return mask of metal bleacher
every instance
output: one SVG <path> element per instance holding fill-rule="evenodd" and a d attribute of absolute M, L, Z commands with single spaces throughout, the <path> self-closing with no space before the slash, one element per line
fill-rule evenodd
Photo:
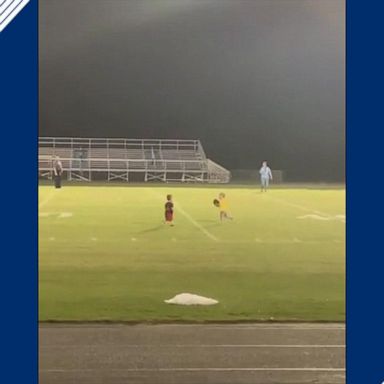
<path fill-rule="evenodd" d="M 68 180 L 81 180 L 85 181 L 98 180 L 148 181 L 226 183 L 230 181 L 230 172 L 206 157 L 204 150 L 199 140 L 166 140 L 99 138 L 70 138 L 40 137 L 39 142 L 39 177 L 52 178 L 52 164 L 55 156 L 59 157 L 63 165 L 64 173 Z"/>

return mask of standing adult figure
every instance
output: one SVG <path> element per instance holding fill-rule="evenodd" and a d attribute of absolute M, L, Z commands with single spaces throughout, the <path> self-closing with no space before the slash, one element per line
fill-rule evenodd
<path fill-rule="evenodd" d="M 267 163 L 267 161 L 263 161 L 262 166 L 259 171 L 261 180 L 261 192 L 266 192 L 269 186 L 269 182 L 273 179 L 271 170 Z"/>
<path fill-rule="evenodd" d="M 58 155 L 54 157 L 53 166 L 53 171 L 55 188 L 61 188 L 61 179 L 63 171 L 63 168 L 62 163 Z"/>

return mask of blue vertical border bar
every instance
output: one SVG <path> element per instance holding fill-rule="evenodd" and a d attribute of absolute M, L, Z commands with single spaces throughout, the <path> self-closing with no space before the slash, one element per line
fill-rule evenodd
<path fill-rule="evenodd" d="M 384 67 L 383 52 L 384 30 L 383 22 L 384 6 L 382 1 L 372 1 L 346 0 L 347 12 L 347 171 L 347 356 L 347 384 L 382 384 L 384 380 L 384 248 L 383 244 L 384 234 L 384 204 L 383 191 L 384 141 L 383 137 L 384 121 L 384 84 L 383 77 Z"/>
<path fill-rule="evenodd" d="M 2 223 L 1 238 L 1 276 L 0 280 L 1 304 L 0 327 L 2 335 L 1 346 L 1 383 L 38 383 L 38 231 L 37 210 L 38 204 L 37 171 L 38 105 L 38 0 L 31 0 L 0 34 L 0 132 L 1 147 L 0 151 L 2 207 L 0 219 Z"/>

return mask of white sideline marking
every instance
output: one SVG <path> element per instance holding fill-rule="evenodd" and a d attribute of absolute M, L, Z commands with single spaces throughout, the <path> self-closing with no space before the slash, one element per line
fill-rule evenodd
<path fill-rule="evenodd" d="M 59 218 L 68 218 L 73 216 L 73 213 L 71 212 L 61 212 L 58 217 Z"/>
<path fill-rule="evenodd" d="M 50 192 L 52 193 L 44 200 L 40 203 L 39 204 L 39 209 L 46 205 L 54 196 L 54 192 Z"/>
<path fill-rule="evenodd" d="M 331 217 L 326 216 L 322 216 L 315 214 L 307 214 L 309 215 L 298 216 L 297 219 L 311 219 L 325 221 L 330 221 L 331 219 Z"/>
<path fill-rule="evenodd" d="M 316 220 L 329 221 L 333 220 L 334 221 L 338 220 L 344 222 L 345 224 L 345 215 L 340 215 L 342 214 L 331 216 L 322 216 L 315 214 L 307 214 L 309 215 L 298 216 L 297 219 L 312 219 Z"/>
<path fill-rule="evenodd" d="M 196 221 L 184 210 L 180 204 L 181 203 L 177 203 L 175 209 L 178 211 L 185 217 L 196 227 L 201 231 L 209 238 L 214 241 L 219 242 L 219 239 L 211 233 L 205 228 Z"/>
<path fill-rule="evenodd" d="M 298 238 L 288 239 L 286 239 L 264 240 L 259 238 L 255 238 L 254 241 L 261 244 L 323 244 L 327 242 L 325 241 L 309 240 L 302 240 Z M 252 241 L 248 241 L 247 240 L 243 241 L 224 241 L 227 243 L 249 243 Z M 341 241 L 332 240 L 332 242 L 337 243 L 335 242 L 341 243 Z"/>
<path fill-rule="evenodd" d="M 308 212 L 311 212 L 318 215 L 323 216 L 330 217 L 331 215 L 305 206 L 293 203 L 288 202 L 280 198 L 268 196 L 264 196 L 272 200 L 274 200 L 281 203 L 294 208 Z"/>
<path fill-rule="evenodd" d="M 344 224 L 346 221 L 346 215 L 344 214 L 337 214 L 339 215 L 335 215 L 335 218 L 343 222 Z"/>
<path fill-rule="evenodd" d="M 72 217 L 73 215 L 73 213 L 71 212 L 39 212 L 39 217 L 47 217 L 54 216 L 60 219 Z"/>
<path fill-rule="evenodd" d="M 265 196 L 270 199 L 291 207 L 296 208 L 303 211 L 310 212 L 313 214 L 311 215 L 307 215 L 299 217 L 298 216 L 299 219 L 310 218 L 320 220 L 338 220 L 344 223 L 346 222 L 346 218 L 345 214 L 332 215 L 324 212 L 320 211 L 301 205 L 293 203 L 288 202 L 280 198 L 268 196 Z"/>
<path fill-rule="evenodd" d="M 222 371 L 226 372 L 247 371 L 251 372 L 262 371 L 288 371 L 311 372 L 345 372 L 345 368 L 288 368 L 199 368 L 134 368 L 108 369 L 109 371 L 122 372 L 126 371 L 127 372 L 197 372 L 212 371 L 217 372 Z M 40 372 L 55 373 L 74 372 L 72 373 L 81 372 L 91 372 L 100 371 L 100 369 L 94 368 L 96 369 L 89 368 L 87 369 L 41 369 Z"/>

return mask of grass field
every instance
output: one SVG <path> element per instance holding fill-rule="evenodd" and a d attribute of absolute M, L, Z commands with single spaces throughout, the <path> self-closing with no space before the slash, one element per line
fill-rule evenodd
<path fill-rule="evenodd" d="M 66 186 L 59 191 L 50 186 L 39 186 L 39 321 L 54 320 L 168 321 L 241 320 L 278 320 L 339 321 L 345 318 L 345 189 L 307 188 L 274 189 L 263 195 L 256 187 L 155 186 Z M 189 292 L 218 299 L 220 304 L 210 307 L 180 307 L 166 304 L 162 301 L 182 292 Z M 219 223 L 217 210 L 211 202 L 222 189 L 226 192 L 235 221 Z M 175 201 L 175 228 L 163 225 L 163 208 L 166 193 L 172 193 Z"/>

